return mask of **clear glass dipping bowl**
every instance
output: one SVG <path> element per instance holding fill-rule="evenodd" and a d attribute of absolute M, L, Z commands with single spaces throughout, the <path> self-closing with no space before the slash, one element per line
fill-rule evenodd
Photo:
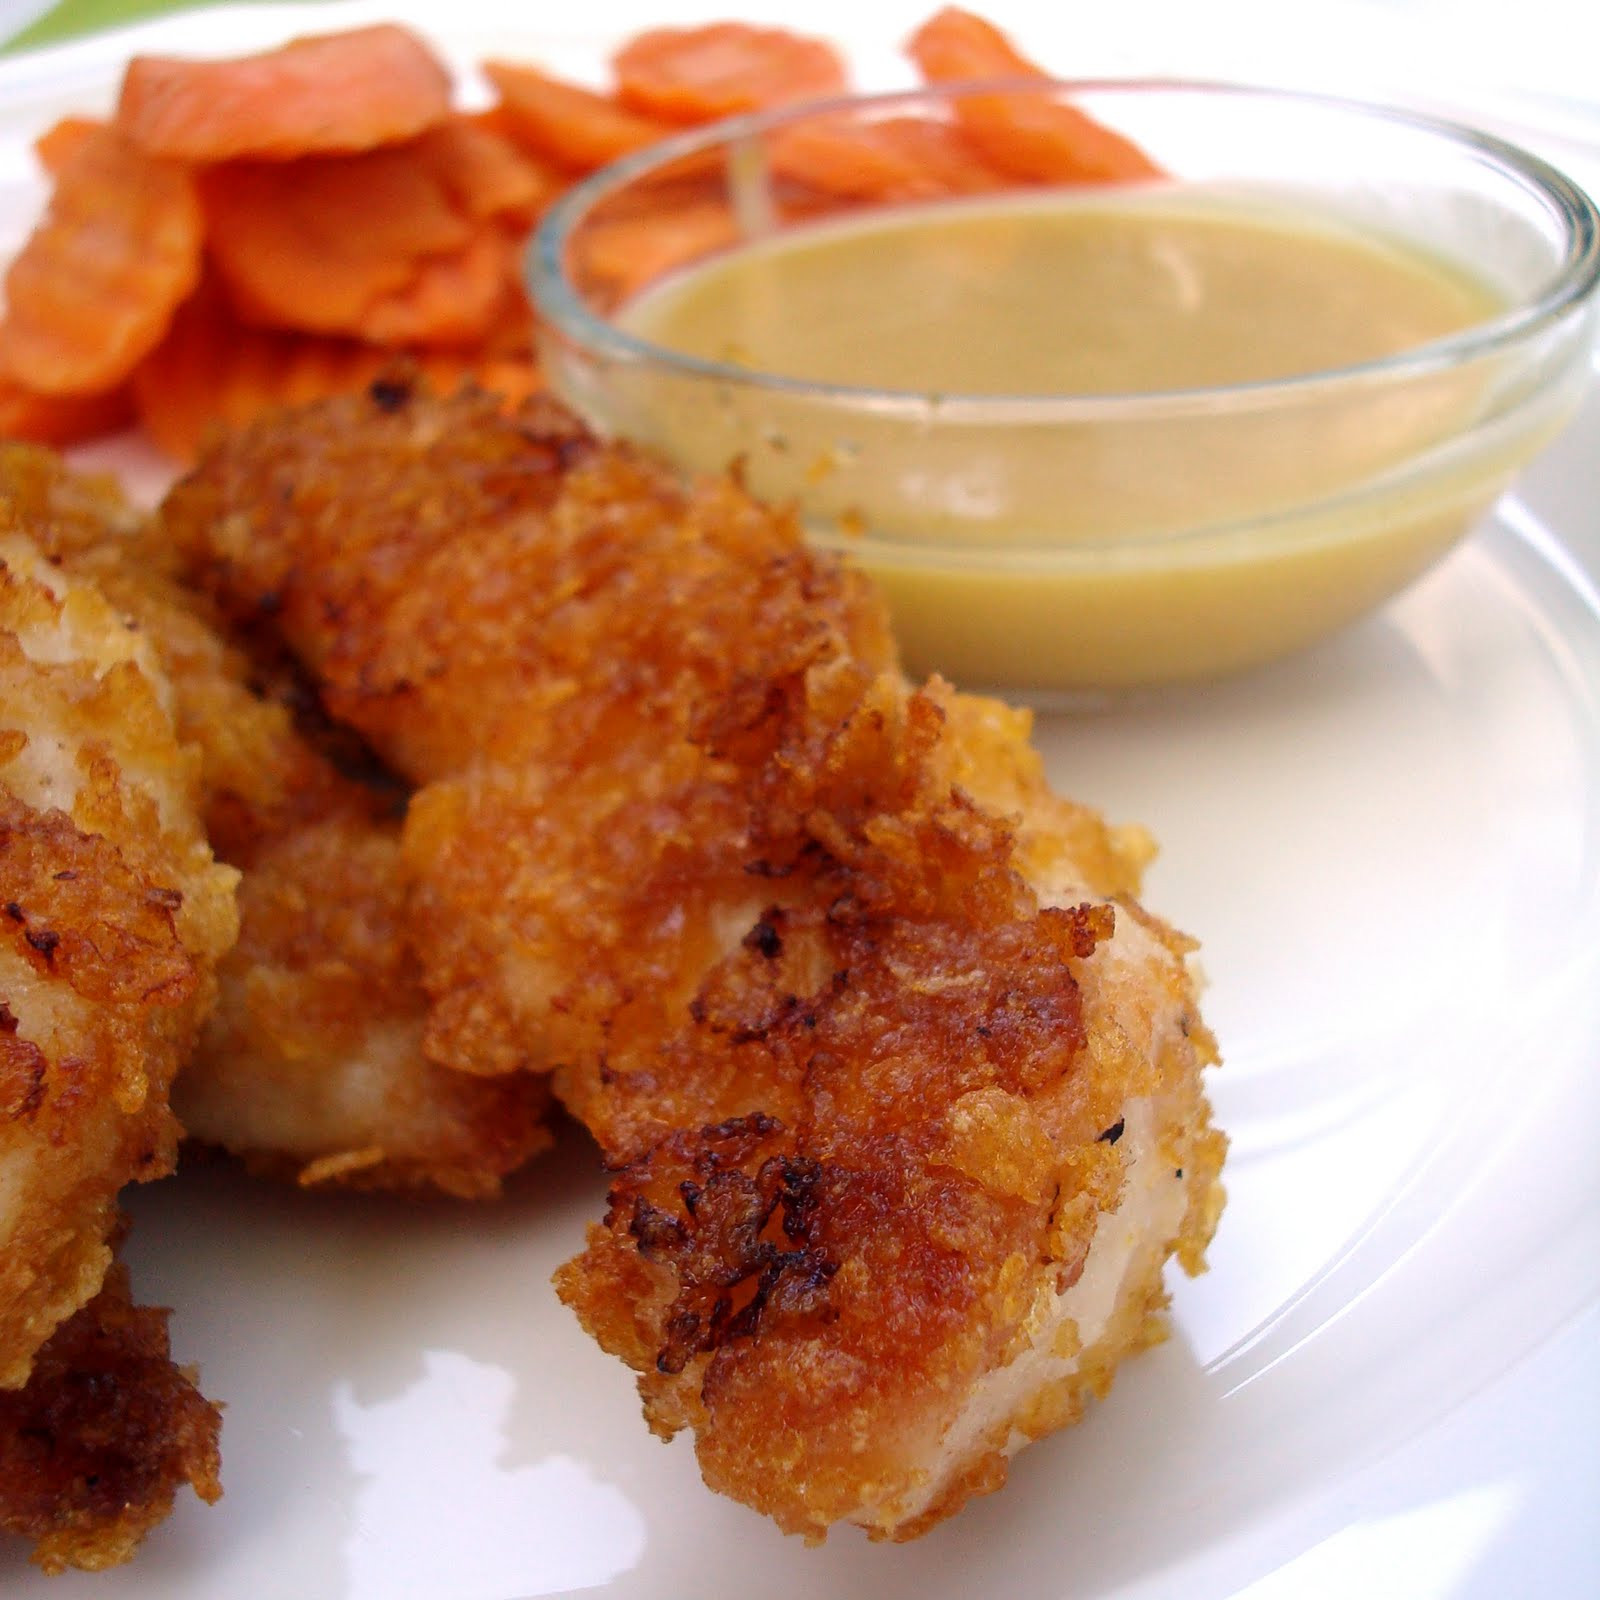
<path fill-rule="evenodd" d="M 710 258 L 885 207 L 964 203 L 920 194 L 869 198 L 798 182 L 783 169 L 796 132 L 907 116 L 957 120 L 964 97 L 1007 87 L 966 85 L 837 101 L 729 121 L 670 140 L 607 168 L 571 191 L 544 219 L 529 257 L 544 363 L 553 388 L 602 430 L 648 445 L 692 472 L 739 466 L 755 493 L 797 507 L 811 537 L 865 565 L 886 591 L 908 669 L 1038 699 L 1231 673 L 1303 647 L 1372 610 L 1447 552 L 1572 413 L 1589 380 L 1600 268 L 1600 216 L 1586 194 L 1541 159 L 1482 132 L 1410 112 L 1291 92 L 1204 83 L 1143 81 L 1009 85 L 1064 100 L 1138 141 L 1178 186 L 1342 222 L 1466 265 L 1495 290 L 1503 306 L 1478 326 L 1381 360 L 1286 379 L 1166 393 L 935 395 L 813 383 L 678 353 L 631 333 L 618 321 L 636 296 Z"/>

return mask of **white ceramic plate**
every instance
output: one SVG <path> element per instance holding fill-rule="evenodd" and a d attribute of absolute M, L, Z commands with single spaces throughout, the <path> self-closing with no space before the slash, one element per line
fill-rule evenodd
<path fill-rule="evenodd" d="M 1056 782 L 1163 839 L 1148 899 L 1204 939 L 1209 1014 L 1228 1055 L 1213 1098 L 1233 1141 L 1227 1210 L 1205 1279 L 1174 1282 L 1174 1338 L 1125 1370 L 1112 1397 L 1081 1426 L 1025 1452 L 1008 1487 L 910 1547 L 872 1547 L 848 1534 L 810 1551 L 701 1487 L 687 1440 L 664 1449 L 643 1430 L 627 1373 L 585 1339 L 547 1285 L 603 1199 L 592 1150 L 577 1135 L 491 1209 L 300 1196 L 205 1168 L 137 1195 L 131 1257 L 140 1296 L 173 1305 L 176 1351 L 203 1365 L 206 1392 L 226 1401 L 224 1502 L 208 1510 L 187 1497 L 129 1568 L 44 1581 L 11 1544 L 0 1550 L 0 1588 L 7 1596 L 384 1600 L 506 1600 L 592 1589 L 618 1596 L 1147 1597 L 1578 1595 L 1600 1587 L 1600 1553 L 1583 1530 L 1599 1489 L 1600 1184 L 1600 599 L 1560 537 L 1600 549 L 1600 404 L 1591 404 L 1547 465 L 1450 560 L 1380 616 L 1319 651 L 1247 680 L 1040 723 Z M 62 108 L 104 105 L 130 48 L 249 48 L 294 30 L 373 12 L 342 7 L 202 13 L 0 67 L 0 248 L 21 235 L 37 201 L 24 141 Z M 538 47 L 470 4 L 454 12 L 448 42 L 461 57 Z M 537 51 L 565 71 L 594 71 L 608 32 L 635 20 L 609 7 L 606 28 Z M 861 76 L 886 81 L 898 6 L 874 16 Z"/>

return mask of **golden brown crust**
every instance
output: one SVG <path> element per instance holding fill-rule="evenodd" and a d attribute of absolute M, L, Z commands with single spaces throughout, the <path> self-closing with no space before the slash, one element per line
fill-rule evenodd
<path fill-rule="evenodd" d="M 707 1481 L 812 1538 L 843 1517 L 901 1537 L 999 1480 L 1011 1438 L 1074 1415 L 1087 1380 L 1046 1352 L 1036 1382 L 941 1465 L 971 1398 L 1029 1354 L 1031 1327 L 1075 1285 L 1123 1204 L 1151 1209 L 1127 1269 L 1105 1292 L 1114 1344 L 1083 1339 L 1093 1373 L 1140 1340 L 1165 1257 L 1183 1240 L 1193 1262 L 1216 1217 L 1200 1068 L 1211 1056 L 1176 936 L 1131 901 L 1147 842 L 1047 793 L 1021 717 L 934 683 L 913 693 L 899 676 L 881 605 L 859 577 L 804 548 L 793 520 L 764 511 L 729 481 L 686 487 L 637 452 L 584 439 L 546 405 L 507 417 L 470 398 L 438 404 L 400 390 L 256 427 L 215 452 L 170 499 L 166 513 L 223 609 L 275 632 L 317 675 L 328 703 L 418 783 L 403 835 L 435 1054 L 473 1072 L 547 1071 L 618 1170 L 607 1218 L 557 1285 L 599 1341 L 635 1367 L 653 1429 L 693 1428 Z"/>
<path fill-rule="evenodd" d="M 177 1129 L 167 1105 L 170 1084 L 215 994 L 214 965 L 236 934 L 232 873 L 214 865 L 195 816 L 194 766 L 178 743 L 163 704 L 168 688 L 134 636 L 89 585 L 62 579 L 19 534 L 0 531 L 0 1036 L 5 1088 L 0 1126 L 0 1387 L 24 1381 L 34 1351 L 57 1323 L 94 1294 L 110 1257 L 105 1241 L 117 1190 L 126 1182 L 170 1170 Z"/>
<path fill-rule="evenodd" d="M 305 734 L 291 702 L 296 685 L 285 663 L 248 654 L 225 635 L 215 610 L 178 582 L 176 549 L 157 521 L 133 511 L 111 483 L 72 474 L 50 451 L 0 445 L 0 489 L 51 558 L 68 571 L 90 576 L 123 614 L 135 619 L 171 678 L 178 731 L 200 754 L 200 804 L 218 856 L 243 870 L 240 940 L 220 966 L 221 999 L 176 1090 L 175 1104 L 191 1136 L 225 1146 L 257 1168 L 311 1184 L 371 1188 L 431 1187 L 464 1197 L 494 1194 L 502 1177 L 548 1145 L 548 1088 L 538 1081 L 480 1085 L 427 1061 L 421 1048 L 427 1002 L 404 940 L 405 886 L 399 866 L 397 791 L 352 780 Z"/>
<path fill-rule="evenodd" d="M 35 1359 L 28 1383 L 18 1390 L 0 1391 L 0 1530 L 34 1541 L 32 1559 L 49 1574 L 73 1567 L 96 1571 L 127 1561 L 144 1535 L 171 1511 L 176 1491 L 186 1483 L 208 1503 L 218 1499 L 220 1413 L 171 1360 L 165 1311 L 132 1304 L 125 1267 L 114 1264 L 97 1296 L 56 1329 Z"/>
<path fill-rule="evenodd" d="M 396 769 L 419 781 L 548 750 L 573 771 L 601 755 L 615 768 L 638 740 L 651 758 L 702 706 L 717 704 L 725 721 L 758 716 L 770 681 L 813 660 L 841 627 L 858 657 L 887 666 L 893 657 L 884 617 L 860 578 L 804 554 L 792 523 L 771 516 L 730 485 L 711 485 L 691 498 L 662 466 L 623 448 L 602 448 L 557 404 L 541 397 L 507 413 L 494 398 L 469 392 L 425 405 L 396 382 L 247 431 L 208 458 L 167 497 L 162 515 L 199 583 L 240 627 L 271 630 L 313 671 L 331 712 L 358 729 Z"/>
<path fill-rule="evenodd" d="M 88 582 L 59 573 L 30 538 L 26 507 L 0 493 L 0 1528 L 38 1540 L 35 1558 L 49 1570 L 119 1562 L 168 1509 L 180 1481 L 215 1495 L 216 1415 L 169 1362 L 162 1316 L 131 1307 L 121 1273 L 107 1275 L 120 1186 L 171 1171 L 178 1134 L 167 1096 L 215 994 L 215 965 L 235 936 L 234 873 L 214 863 L 198 822 L 197 764 L 177 739 L 170 714 L 171 690 L 146 643 Z"/>
<path fill-rule="evenodd" d="M 428 1061 L 421 1048 L 427 1003 L 410 945 L 397 829 L 357 816 L 333 816 L 258 841 L 240 888 L 241 938 L 221 970 L 221 1000 L 202 1041 L 200 1063 L 179 1081 L 176 1103 L 191 1135 L 227 1144 L 260 1171 L 286 1176 L 306 1187 L 429 1188 L 467 1199 L 497 1194 L 501 1179 L 548 1145 L 549 1086 L 539 1078 L 478 1079 Z"/>

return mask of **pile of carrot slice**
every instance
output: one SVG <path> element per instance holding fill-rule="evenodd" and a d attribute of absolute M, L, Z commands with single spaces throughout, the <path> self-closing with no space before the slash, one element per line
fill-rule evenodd
<path fill-rule="evenodd" d="M 483 64 L 497 102 L 474 114 L 456 108 L 449 72 L 423 39 L 393 24 L 301 39 L 267 53 L 224 61 L 136 57 L 109 119 L 67 118 L 40 137 L 35 150 L 53 185 L 48 208 L 6 275 L 0 333 L 0 433 L 65 446 L 136 423 L 173 458 L 190 460 L 211 427 L 237 425 L 273 408 L 361 387 L 401 355 L 444 389 L 472 380 L 514 399 L 539 387 L 533 316 L 521 280 L 521 254 L 540 213 L 577 178 L 673 133 L 735 113 L 838 94 L 849 88 L 844 60 L 829 43 L 780 29 L 728 22 L 642 32 L 615 53 L 611 91 L 590 90 L 518 61 Z M 828 197 L 888 199 L 981 192 L 1008 182 L 1104 181 L 1144 177 L 1155 171 L 1139 149 L 1055 98 L 1016 89 L 963 101 L 955 119 L 809 120 L 773 144 L 773 160 L 786 178 Z M 1045 75 L 983 18 L 950 7 L 920 27 L 907 49 L 928 81 Z M 727 221 L 715 204 L 688 216 L 647 212 L 624 219 L 601 247 L 621 281 L 682 249 L 699 249 Z"/>

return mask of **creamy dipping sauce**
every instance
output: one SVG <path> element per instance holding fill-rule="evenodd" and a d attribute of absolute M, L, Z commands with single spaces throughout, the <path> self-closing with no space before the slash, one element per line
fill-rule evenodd
<path fill-rule="evenodd" d="M 1142 198 L 1136 191 L 1119 200 L 1018 200 L 925 208 L 804 231 L 733 252 L 658 286 L 629 307 L 622 325 L 670 349 L 791 379 L 925 394 L 1044 395 L 1164 392 L 1289 377 L 1374 360 L 1457 332 L 1494 311 L 1497 297 L 1465 272 L 1397 243 L 1301 216 L 1200 199 Z"/>
<path fill-rule="evenodd" d="M 689 356 L 839 388 L 829 392 L 690 377 L 650 366 L 613 368 L 578 403 L 694 470 L 720 471 L 737 458 L 758 495 L 797 503 L 814 538 L 850 550 L 885 586 L 909 668 L 942 671 L 961 684 L 1047 693 L 1209 675 L 1266 660 L 1333 630 L 1390 594 L 1449 546 L 1560 421 L 1569 395 L 1466 449 L 1457 436 L 1479 409 L 1489 373 L 1451 365 L 1389 385 L 1272 387 L 1276 381 L 1393 355 L 1482 321 L 1501 303 L 1487 283 L 1415 246 L 1247 195 L 1188 186 L 919 205 L 790 230 L 684 270 L 642 294 L 617 316 L 624 329 Z M 1216 384 L 1253 385 L 1222 401 L 1184 393 Z M 862 387 L 900 392 L 888 401 L 849 394 Z"/>

